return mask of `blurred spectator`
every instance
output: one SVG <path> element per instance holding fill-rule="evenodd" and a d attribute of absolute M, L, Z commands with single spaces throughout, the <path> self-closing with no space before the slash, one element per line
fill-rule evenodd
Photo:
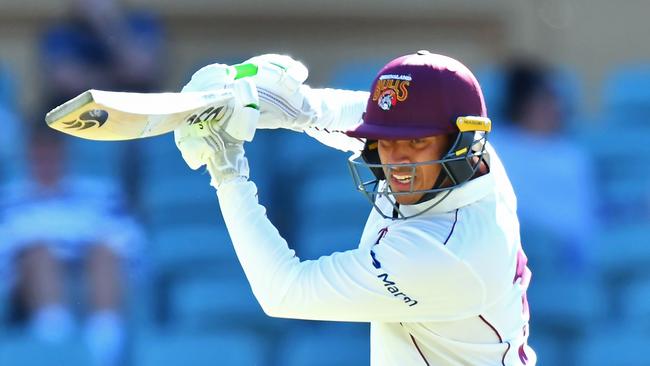
<path fill-rule="evenodd" d="M 531 268 L 535 269 L 535 264 L 577 271 L 583 268 L 587 260 L 588 246 L 597 227 L 595 217 L 595 184 L 590 157 L 566 132 L 566 112 L 551 79 L 551 70 L 537 63 L 528 61 L 518 61 L 510 64 L 506 71 L 505 108 L 507 119 L 506 123 L 497 123 L 492 139 L 507 169 L 518 198 L 518 210 L 521 223 L 522 240 L 531 260 Z"/>
<path fill-rule="evenodd" d="M 119 91 L 144 92 L 158 91 L 162 77 L 165 40 L 163 27 L 157 16 L 146 10 L 127 9 L 123 0 L 68 0 L 69 10 L 66 17 L 46 27 L 40 43 L 40 51 L 44 82 L 43 108 L 33 121 L 41 124 L 45 112 L 88 89 L 99 89 Z M 138 162 L 140 143 L 126 143 L 119 147 L 115 145 L 108 146 L 80 140 L 69 143 L 68 149 L 75 160 L 74 173 L 81 175 L 105 175 L 107 179 L 122 180 L 129 202 L 137 202 L 137 182 L 140 177 Z M 102 168 L 95 165 L 98 160 L 104 161 Z"/>
<path fill-rule="evenodd" d="M 158 88 L 162 69 L 161 63 L 164 41 L 162 27 L 156 17 L 149 13 L 123 10 L 120 0 L 70 0 L 70 16 L 47 28 L 42 39 L 41 51 L 46 80 L 46 101 L 49 108 L 58 105 L 85 90 L 89 88 L 143 92 L 151 91 Z"/>
<path fill-rule="evenodd" d="M 126 264 L 134 265 L 142 243 L 140 228 L 122 209 L 122 197 L 117 189 L 99 181 L 72 179 L 65 176 L 61 135 L 43 128 L 35 130 L 30 139 L 28 153 L 30 176 L 28 181 L 17 183 L 6 188 L 3 195 L 2 232 L 0 251 L 0 274 L 10 279 L 17 313 L 24 314 L 33 335 L 42 340 L 55 342 L 64 340 L 71 336 L 75 327 L 74 315 L 79 303 L 87 303 L 89 308 L 83 332 L 85 340 L 98 365 L 119 365 L 125 341 L 125 328 L 123 319 L 122 298 Z M 75 273 L 82 273 L 87 285 L 87 301 L 74 300 L 71 307 L 64 288 L 81 285 Z"/>

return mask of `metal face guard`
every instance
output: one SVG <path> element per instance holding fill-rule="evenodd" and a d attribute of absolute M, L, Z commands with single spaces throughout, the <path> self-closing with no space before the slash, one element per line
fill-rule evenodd
<path fill-rule="evenodd" d="M 488 162 L 488 157 L 484 147 L 487 140 L 487 133 L 476 132 L 466 147 L 457 146 L 462 139 L 460 134 L 450 150 L 442 159 L 415 163 L 391 164 L 371 163 L 364 160 L 361 152 L 353 155 L 348 159 L 348 164 L 356 189 L 361 192 L 382 217 L 394 219 L 405 219 L 421 215 L 436 206 L 446 198 L 454 188 L 458 188 L 471 180 L 478 170 L 482 161 Z M 410 190 L 401 192 L 392 192 L 390 186 L 386 180 L 380 180 L 376 173 L 379 169 L 387 175 L 393 168 L 402 171 L 409 171 L 414 178 L 418 166 L 441 164 L 441 174 L 445 174 L 452 184 L 445 187 L 433 187 L 423 190 L 414 190 L 414 179 L 411 180 Z M 422 193 L 424 200 L 418 203 L 431 201 L 431 205 L 415 215 L 406 216 L 400 209 L 395 197 Z M 377 204 L 377 198 L 384 196 L 391 205 L 391 212 L 384 212 Z M 465 178 L 459 180 L 457 171 L 460 165 L 463 169 Z"/>

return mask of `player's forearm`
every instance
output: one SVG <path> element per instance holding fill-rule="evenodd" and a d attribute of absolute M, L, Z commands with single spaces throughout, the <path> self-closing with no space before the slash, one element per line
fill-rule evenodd
<path fill-rule="evenodd" d="M 299 260 L 289 248 L 286 242 L 266 217 L 264 207 L 258 204 L 257 195 L 257 189 L 253 183 L 240 179 L 223 184 L 218 190 L 218 194 L 221 210 L 239 260 L 245 272 L 256 298 L 266 313 L 270 315 L 274 315 L 274 309 L 281 300 L 286 292 L 299 266 Z"/>
<path fill-rule="evenodd" d="M 338 89 L 313 89 L 305 87 L 304 91 L 307 103 L 310 105 L 314 112 L 315 117 L 309 127 L 331 131 L 347 131 L 359 124 L 363 113 L 365 109 L 369 94 L 368 92 L 344 90 Z"/>
<path fill-rule="evenodd" d="M 485 304 L 485 288 L 483 283 L 468 266 L 444 249 L 431 250 L 431 240 L 409 231 L 412 240 L 406 240 L 403 234 L 392 232 L 394 242 L 386 242 L 375 248 L 376 257 L 382 263 L 379 269 L 373 263 L 369 251 L 360 249 L 352 250 L 327 256 L 314 261 L 300 261 L 265 215 L 265 209 L 258 204 L 255 185 L 241 178 L 224 183 L 218 188 L 218 196 L 223 216 L 237 255 L 257 300 L 268 315 L 278 317 L 323 320 L 358 321 L 442 321 L 457 317 L 478 314 Z M 413 256 L 419 260 L 407 265 L 402 258 Z"/>
<path fill-rule="evenodd" d="M 356 152 L 362 150 L 363 146 L 363 141 L 348 136 L 344 133 L 356 126 L 361 120 L 369 94 L 366 92 L 332 89 L 310 89 L 306 87 L 305 92 L 307 104 L 313 111 L 313 117 L 308 127 L 303 129 L 305 133 L 327 146 L 343 151 Z"/>

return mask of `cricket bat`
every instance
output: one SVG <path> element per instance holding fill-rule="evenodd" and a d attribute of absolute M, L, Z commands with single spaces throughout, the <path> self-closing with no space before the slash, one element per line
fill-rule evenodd
<path fill-rule="evenodd" d="M 184 123 L 193 124 L 211 120 L 224 114 L 233 98 L 231 90 L 225 88 L 220 90 L 205 92 L 163 93 L 140 93 L 105 91 L 91 89 L 55 108 L 46 114 L 45 120 L 48 126 L 58 131 L 78 137 L 92 140 L 115 141 L 152 137 L 173 131 Z M 237 79 L 255 75 L 258 67 L 253 64 L 233 65 Z"/>

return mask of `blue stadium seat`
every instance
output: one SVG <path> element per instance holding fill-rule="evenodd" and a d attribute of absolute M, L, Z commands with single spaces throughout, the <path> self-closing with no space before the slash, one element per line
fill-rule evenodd
<path fill-rule="evenodd" d="M 647 142 L 647 137 L 650 132 L 650 124 L 637 123 L 634 128 L 620 128 L 621 121 L 607 118 L 582 136 L 584 142 L 596 161 L 597 176 L 596 180 L 600 189 L 599 196 L 602 200 L 601 210 L 607 221 L 612 223 L 645 222 L 650 218 L 650 170 L 641 168 L 647 165 L 647 158 L 650 154 L 650 146 Z"/>
<path fill-rule="evenodd" d="M 220 276 L 214 275 L 206 275 L 183 279 L 179 279 L 171 288 L 170 305 L 170 319 L 173 327 L 192 330 L 230 328 L 234 326 L 253 325 L 265 320 L 266 316 L 252 293 L 249 285 L 241 269 L 236 268 Z"/>
<path fill-rule="evenodd" d="M 8 303 L 9 299 L 6 293 L 5 292 L 0 290 L 0 338 L 2 335 L 2 331 L 6 328 L 7 324 L 5 323 L 7 318 L 8 307 Z"/>
<path fill-rule="evenodd" d="M 283 135 L 297 134 L 295 132 L 280 130 L 258 130 L 255 134 L 253 141 L 245 143 L 244 147 L 250 170 L 250 180 L 254 182 L 258 189 L 258 196 L 260 203 L 268 208 L 273 209 L 277 202 L 282 202 L 283 197 L 276 197 L 276 184 L 275 179 L 288 163 L 282 154 L 282 150 L 287 148 L 281 145 Z"/>
<path fill-rule="evenodd" d="M 489 116 L 497 123 L 496 128 L 505 117 L 506 89 L 507 87 L 503 67 L 492 65 L 484 65 L 474 68 L 474 72 L 481 86 L 484 96 Z M 582 113 L 583 107 L 582 98 L 583 100 L 582 82 L 578 74 L 573 70 L 565 66 L 555 67 L 550 79 L 551 84 L 559 95 L 559 98 L 567 114 L 570 124 L 572 124 L 576 115 Z"/>
<path fill-rule="evenodd" d="M 4 105 L 0 101 L 0 123 L 3 128 L 3 132 L 0 136 L 0 179 L 5 183 L 11 180 L 17 180 L 25 177 L 28 172 L 28 167 L 26 145 L 24 130 L 24 123 L 10 107 Z"/>
<path fill-rule="evenodd" d="M 155 180 L 146 178 L 140 190 L 140 205 L 144 220 L 151 229 L 155 230 L 171 225 L 196 224 L 203 224 L 207 225 L 223 223 L 215 190 L 209 184 L 210 179 L 208 175 L 197 172 L 193 176 L 183 175 L 169 176 L 165 178 Z"/>
<path fill-rule="evenodd" d="M 271 171 L 277 174 L 281 174 L 280 178 L 284 177 L 284 181 L 287 181 L 286 173 L 297 174 L 293 179 L 301 179 L 305 176 L 315 171 L 329 170 L 333 168 L 345 167 L 345 160 L 350 154 L 329 147 L 322 144 L 305 133 L 283 130 L 274 131 L 273 151 L 272 155 L 279 164 Z"/>
<path fill-rule="evenodd" d="M 645 278 L 638 280 L 626 285 L 622 291 L 621 299 L 622 321 L 631 328 L 638 329 L 646 332 L 650 331 L 650 280 L 645 272 Z"/>
<path fill-rule="evenodd" d="M 5 108 L 11 112 L 15 112 L 18 108 L 17 101 L 17 95 L 19 90 L 16 89 L 16 85 L 15 78 L 10 67 L 5 63 L 0 61 L 0 108 Z"/>
<path fill-rule="evenodd" d="M 607 297 L 596 276 L 558 276 L 554 279 L 547 277 L 541 282 L 533 273 L 533 278 L 527 293 L 531 315 L 532 329 L 555 330 L 569 334 L 579 333 L 584 328 L 604 318 L 608 308 Z"/>
<path fill-rule="evenodd" d="M 598 269 L 607 276 L 622 277 L 635 277 L 647 275 L 647 269 L 650 264 L 650 248 L 647 244 L 650 233 L 650 226 L 646 222 L 641 224 L 619 225 L 605 228 L 602 232 L 598 240 L 590 250 L 594 252 L 594 258 Z"/>
<path fill-rule="evenodd" d="M 496 65 L 483 65 L 475 68 L 474 73 L 481 86 L 489 117 L 495 122 L 500 122 L 504 115 L 505 82 L 502 70 L 500 70 Z"/>
<path fill-rule="evenodd" d="M 632 65 L 621 67 L 612 71 L 604 83 L 603 100 L 606 115 L 622 117 L 621 122 L 625 123 L 631 118 L 641 115 L 647 115 L 650 111 L 650 65 Z M 640 121 L 641 124 L 647 121 Z"/>
<path fill-rule="evenodd" d="M 353 325 L 333 323 L 329 326 L 321 327 L 297 328 L 285 338 L 278 364 L 284 366 L 333 366 L 357 366 L 370 364 L 370 339 L 367 322 Z"/>
<path fill-rule="evenodd" d="M 521 240 L 523 249 L 528 258 L 528 266 L 532 271 L 536 281 L 539 276 L 549 275 L 555 272 L 553 270 L 567 264 L 562 262 L 562 256 L 566 250 L 557 236 L 542 228 L 536 227 L 533 223 L 521 221 Z"/>
<path fill-rule="evenodd" d="M 294 237 L 298 230 L 302 230 L 301 217 L 306 210 L 316 210 L 323 209 L 311 204 L 311 200 L 319 200 L 338 199 L 334 197 L 330 197 L 329 193 L 318 192 L 305 187 L 310 180 L 324 177 L 336 181 L 341 177 L 346 177 L 347 181 L 344 188 L 343 194 L 355 192 L 348 170 L 346 160 L 350 154 L 323 145 L 306 134 L 289 131 L 273 131 L 273 151 L 261 160 L 266 162 L 269 166 L 270 170 L 268 174 L 271 180 L 273 197 L 269 197 L 261 190 L 260 201 L 264 204 L 271 202 L 267 206 L 269 217 L 290 244 L 295 243 Z M 312 215 L 319 215 L 317 211 L 311 213 L 303 219 L 310 220 Z M 257 163 L 252 161 L 253 166 Z"/>
<path fill-rule="evenodd" d="M 197 171 L 192 171 L 185 163 L 174 142 L 173 134 L 169 133 L 164 135 L 137 141 L 137 146 L 139 151 L 141 163 L 141 172 L 147 181 L 154 181 L 171 177 L 193 177 L 205 175 L 206 178 L 201 180 L 209 183 L 208 173 L 202 168 Z M 251 173 L 256 182 L 264 180 L 266 170 L 270 169 L 268 163 L 276 153 L 274 144 L 278 134 L 287 133 L 287 131 L 273 130 L 257 130 L 253 142 L 245 143 L 246 155 L 251 161 Z"/>
<path fill-rule="evenodd" d="M 217 365 L 240 366 L 260 366 L 271 365 L 267 360 L 267 347 L 261 339 L 253 334 L 234 331 L 225 331 L 217 333 L 187 335 L 182 333 L 170 334 L 151 334 L 139 336 L 134 345 L 134 360 L 133 365 L 142 366 L 184 366 L 188 365 L 195 366 L 213 366 Z"/>
<path fill-rule="evenodd" d="M 89 353 L 84 344 L 78 339 L 74 339 L 57 343 L 46 343 L 21 334 L 15 334 L 4 339 L 0 339 L 0 365 L 23 366 L 86 366 L 91 365 Z"/>
<path fill-rule="evenodd" d="M 560 340 L 553 336 L 553 334 L 540 332 L 533 329 L 531 335 L 528 340 L 528 343 L 537 355 L 538 364 L 541 365 L 568 366 L 572 366 L 563 361 L 566 357 L 563 346 Z"/>
<path fill-rule="evenodd" d="M 190 175 L 192 172 L 183 161 L 182 157 L 175 144 L 173 133 L 158 136 L 136 141 L 139 156 L 137 157 L 141 163 L 142 174 L 145 176 L 160 176 L 165 177 L 178 174 Z"/>
<path fill-rule="evenodd" d="M 114 142 L 94 141 L 71 137 L 65 137 L 66 155 L 66 159 L 70 174 L 78 176 L 95 177 L 117 181 L 121 178 L 124 173 L 124 169 L 126 160 L 132 158 L 127 156 L 129 147 L 132 142 Z"/>
<path fill-rule="evenodd" d="M 149 228 L 154 231 L 171 225 L 198 224 L 218 224 L 222 223 L 215 191 L 209 184 L 210 178 L 205 170 L 192 171 L 185 163 L 175 145 L 172 134 L 168 134 L 153 138 L 137 141 L 139 154 L 139 179 L 138 183 L 139 203 L 143 216 Z"/>
<path fill-rule="evenodd" d="M 216 224 L 211 226 L 203 225 L 170 225 L 166 228 L 161 228 L 153 232 L 150 242 L 148 259 L 153 267 L 149 286 L 132 299 L 134 315 L 140 323 L 149 323 L 153 321 L 160 321 L 171 324 L 175 319 L 171 318 L 177 310 L 175 301 L 179 301 L 174 292 L 179 284 L 190 279 L 202 276 L 222 276 L 230 271 L 239 270 L 237 259 L 224 226 Z M 148 311 L 153 311 L 155 315 L 146 314 L 146 306 L 154 307 Z M 193 311 L 190 305 L 186 313 Z"/>
<path fill-rule="evenodd" d="M 643 366 L 648 365 L 648 361 L 647 348 L 650 343 L 650 335 L 647 333 L 642 333 L 618 327 L 602 327 L 601 329 L 590 332 L 589 336 L 576 349 L 577 359 L 576 366 Z"/>
<path fill-rule="evenodd" d="M 204 168 L 194 171 L 187 167 L 175 145 L 171 134 L 139 141 L 141 154 L 140 205 L 148 225 L 155 230 L 161 226 L 182 223 L 198 223 L 209 224 L 215 222 L 222 223 L 219 207 L 214 188 L 209 185 L 210 177 Z M 273 202 L 272 169 L 282 164 L 282 161 L 271 160 L 274 156 L 272 143 L 275 131 L 257 131 L 254 142 L 245 145 L 251 168 L 251 179 L 258 185 L 260 202 L 265 205 Z"/>
<path fill-rule="evenodd" d="M 153 233 L 150 244 L 150 254 L 157 271 L 172 271 L 189 272 L 206 268 L 215 269 L 221 266 L 228 268 L 237 265 L 236 257 L 225 226 L 214 224 L 216 225 L 176 225 Z"/>
<path fill-rule="evenodd" d="M 296 165 L 292 167 L 293 175 L 289 177 L 287 187 L 293 206 L 293 240 L 289 243 L 294 245 L 300 259 L 314 259 L 333 252 L 356 248 L 371 207 L 362 195 L 356 191 L 346 162 L 351 153 L 342 152 L 325 146 L 305 135 L 295 135 L 290 145 L 293 152 L 292 157 Z"/>
<path fill-rule="evenodd" d="M 355 190 L 352 179 L 347 171 L 343 171 L 336 174 L 317 173 L 307 176 L 300 186 L 300 190 L 296 192 L 297 210 L 294 242 L 298 256 L 302 259 L 315 259 L 323 255 L 328 255 L 336 251 L 343 251 L 357 248 L 361 234 L 371 208 L 370 204 L 360 193 Z"/>
<path fill-rule="evenodd" d="M 327 87 L 352 90 L 370 91 L 372 81 L 380 70 L 389 60 L 377 59 L 368 59 L 366 60 L 346 60 L 345 64 L 334 67 Z"/>

